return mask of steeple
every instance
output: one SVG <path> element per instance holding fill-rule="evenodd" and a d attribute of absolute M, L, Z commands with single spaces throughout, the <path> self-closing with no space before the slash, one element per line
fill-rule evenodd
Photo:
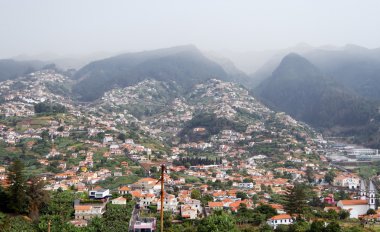
<path fill-rule="evenodd" d="M 366 184 L 364 180 L 361 180 L 360 183 L 360 187 L 359 196 L 361 200 L 366 200 L 367 193 L 366 192 Z"/>
<path fill-rule="evenodd" d="M 369 184 L 368 199 L 369 197 L 368 202 L 370 209 L 375 209 L 376 207 L 375 194 L 376 190 L 374 185 L 372 181 L 370 181 Z"/>

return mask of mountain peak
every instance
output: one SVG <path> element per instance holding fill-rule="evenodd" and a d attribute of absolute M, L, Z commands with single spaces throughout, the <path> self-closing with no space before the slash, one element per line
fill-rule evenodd
<path fill-rule="evenodd" d="M 152 50 L 143 51 L 135 53 L 128 53 L 122 54 L 119 56 L 131 55 L 136 56 L 140 55 L 159 56 L 165 56 L 174 55 L 180 53 L 185 53 L 183 52 L 189 53 L 193 53 L 202 54 L 200 50 L 194 45 L 190 44 L 186 45 L 183 45 L 166 48 L 163 48 Z"/>
<path fill-rule="evenodd" d="M 319 69 L 309 62 L 307 59 L 296 53 L 290 53 L 283 58 L 279 66 L 275 69 L 273 73 L 273 77 L 277 77 L 279 76 L 283 77 L 287 77 L 287 79 L 297 79 L 301 78 L 310 77 L 323 76 Z"/>
<path fill-rule="evenodd" d="M 283 63 L 292 62 L 296 61 L 299 62 L 308 62 L 306 58 L 303 57 L 297 53 L 292 53 L 294 52 L 290 53 L 283 58 L 280 65 Z"/>
<path fill-rule="evenodd" d="M 150 51 L 146 51 L 135 53 L 128 53 L 93 62 L 80 69 L 74 76 L 78 81 L 73 89 L 74 93 L 78 94 L 81 100 L 90 101 L 94 100 L 102 96 L 104 92 L 110 90 L 115 86 L 124 87 L 132 85 L 147 79 L 153 79 L 166 82 L 175 82 L 184 89 L 189 89 L 195 84 L 199 83 L 212 77 L 216 77 L 222 80 L 228 80 L 233 81 L 232 77 L 229 76 L 220 65 L 208 59 L 193 45 L 180 46 Z"/>

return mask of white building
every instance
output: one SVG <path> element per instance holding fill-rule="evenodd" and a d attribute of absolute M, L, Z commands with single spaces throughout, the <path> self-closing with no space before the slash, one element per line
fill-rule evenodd
<path fill-rule="evenodd" d="M 174 195 L 170 194 L 165 194 L 164 205 L 164 211 L 169 211 L 174 213 L 178 211 L 177 209 L 178 203 L 177 199 Z M 157 204 L 157 209 L 160 210 L 161 206 L 161 201 L 158 201 Z"/>
<path fill-rule="evenodd" d="M 186 204 L 185 205 L 181 205 L 181 215 L 183 218 L 196 219 L 198 216 L 197 209 L 194 207 L 190 205 Z"/>
<path fill-rule="evenodd" d="M 109 196 L 110 196 L 110 194 L 109 189 L 97 189 L 95 190 L 90 190 L 89 192 L 89 196 L 90 198 L 101 199 L 105 198 Z"/>
<path fill-rule="evenodd" d="M 251 182 L 247 183 L 239 183 L 238 186 L 240 188 L 247 188 L 252 189 L 254 186 L 255 185 Z"/>
<path fill-rule="evenodd" d="M 119 198 L 112 199 L 111 202 L 113 204 L 122 205 L 126 205 L 126 198 L 122 197 L 117 197 Z"/>
<path fill-rule="evenodd" d="M 105 204 L 94 204 L 92 205 L 76 205 L 74 206 L 75 214 L 75 219 L 83 219 L 87 220 L 91 219 L 95 217 L 102 217 L 102 216 L 105 212 Z"/>
<path fill-rule="evenodd" d="M 366 186 L 365 181 L 361 181 L 361 184 L 359 194 L 360 199 L 358 200 L 342 200 L 338 201 L 337 206 L 341 208 L 350 212 L 350 218 L 357 218 L 361 215 L 362 215 L 366 214 L 369 209 L 376 209 L 375 196 L 375 187 L 371 180 L 369 184 L 368 192 Z"/>
<path fill-rule="evenodd" d="M 156 199 L 155 195 L 151 193 L 146 193 L 148 194 L 145 194 L 140 198 L 139 205 L 142 209 L 143 208 L 150 206 Z"/>
<path fill-rule="evenodd" d="M 293 223 L 293 219 L 290 215 L 286 214 L 282 214 L 274 216 L 272 218 L 268 219 L 267 224 L 271 226 L 275 229 L 276 229 L 278 225 L 288 225 Z"/>

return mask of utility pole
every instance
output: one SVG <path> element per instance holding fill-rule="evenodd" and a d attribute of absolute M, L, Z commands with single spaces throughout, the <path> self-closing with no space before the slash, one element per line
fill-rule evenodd
<path fill-rule="evenodd" d="M 161 166 L 161 180 L 160 178 L 161 184 L 161 207 L 160 207 L 161 209 L 160 214 L 161 232 L 163 232 L 163 226 L 164 222 L 163 224 L 164 208 L 164 180 L 165 166 L 163 163 Z"/>

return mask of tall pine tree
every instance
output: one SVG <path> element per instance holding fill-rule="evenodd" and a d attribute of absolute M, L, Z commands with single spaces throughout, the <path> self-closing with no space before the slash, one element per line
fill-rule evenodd
<path fill-rule="evenodd" d="M 285 194 L 284 199 L 285 204 L 284 205 L 284 209 L 292 216 L 296 215 L 300 217 L 305 213 L 308 207 L 307 200 L 306 192 L 307 186 L 300 184 L 296 184 L 292 187 L 288 187 Z"/>
<path fill-rule="evenodd" d="M 44 203 L 47 203 L 49 199 L 49 195 L 48 192 L 43 189 L 44 187 L 44 182 L 38 178 L 35 177 L 30 180 L 29 188 L 28 186 L 27 192 L 28 206 L 30 218 L 34 221 L 38 219 L 39 217 L 39 212 Z"/>
<path fill-rule="evenodd" d="M 9 193 L 9 209 L 10 209 L 16 213 L 21 213 L 25 212 L 26 206 L 26 198 L 24 168 L 24 164 L 18 159 L 16 159 L 10 166 L 8 170 L 9 171 L 8 178 L 10 182 Z"/>

